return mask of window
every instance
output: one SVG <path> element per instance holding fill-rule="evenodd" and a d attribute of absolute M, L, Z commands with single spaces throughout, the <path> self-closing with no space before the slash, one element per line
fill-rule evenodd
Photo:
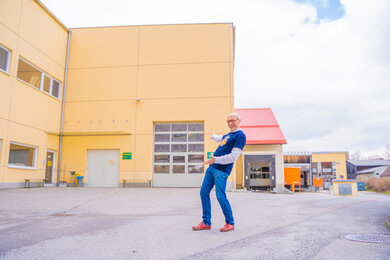
<path fill-rule="evenodd" d="M 7 74 L 9 69 L 10 51 L 4 47 L 0 45 L 0 70 L 6 72 Z"/>
<path fill-rule="evenodd" d="M 154 173 L 171 174 L 202 174 L 204 169 L 203 163 L 204 159 L 204 127 L 203 123 L 168 123 L 164 124 L 155 124 L 154 129 Z"/>
<path fill-rule="evenodd" d="M 21 59 L 19 59 L 18 69 L 17 76 L 18 78 L 26 83 L 39 89 L 41 84 L 42 72 L 37 69 L 28 63 Z"/>
<path fill-rule="evenodd" d="M 37 148 L 32 146 L 25 145 L 16 143 L 10 143 L 10 147 L 9 160 L 8 165 L 12 167 L 31 168 L 35 168 L 36 163 L 36 152 Z"/>
<path fill-rule="evenodd" d="M 18 67 L 17 78 L 29 85 L 34 87 L 58 99 L 59 97 L 60 89 L 61 85 L 59 81 L 56 80 L 47 74 L 43 72 L 20 57 Z"/>

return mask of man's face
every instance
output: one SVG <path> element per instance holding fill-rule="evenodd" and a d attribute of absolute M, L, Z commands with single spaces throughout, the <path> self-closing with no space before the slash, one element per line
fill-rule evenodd
<path fill-rule="evenodd" d="M 230 130 L 231 131 L 233 131 L 240 127 L 239 126 L 241 120 L 239 118 L 238 120 L 236 116 L 228 116 L 227 121 L 228 126 Z"/>

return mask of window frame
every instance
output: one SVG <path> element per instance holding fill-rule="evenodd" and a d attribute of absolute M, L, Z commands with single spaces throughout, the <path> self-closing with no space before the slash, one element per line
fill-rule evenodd
<path fill-rule="evenodd" d="M 25 84 L 41 91 L 41 92 L 46 94 L 60 101 L 62 83 L 58 80 L 51 76 L 47 73 L 22 57 L 20 55 L 19 57 L 17 73 L 18 75 L 19 69 L 19 61 L 21 60 L 31 66 L 37 70 L 41 73 L 40 85 L 39 88 L 21 79 L 17 76 L 16 77 L 17 79 Z M 44 90 L 44 84 L 45 76 L 50 79 L 49 92 L 49 93 Z M 57 98 L 54 94 L 53 96 L 53 87 L 54 81 L 58 83 L 59 85 L 58 96 Z"/>
<path fill-rule="evenodd" d="M 193 163 L 189 163 L 189 155 L 202 155 L 204 161 L 204 147 L 205 143 L 204 136 L 204 122 L 167 122 L 165 123 L 154 123 L 153 126 L 153 170 L 153 174 L 176 175 L 183 175 L 190 174 L 192 175 L 203 174 L 205 169 L 203 162 Z M 189 152 L 188 147 L 189 144 L 199 144 L 203 145 L 203 152 Z M 165 144 L 170 146 L 169 152 L 155 152 L 155 144 Z M 186 152 L 182 152 L 172 151 L 171 146 L 173 144 L 185 144 L 187 148 Z M 155 172 L 155 165 L 162 165 L 169 166 L 169 173 Z M 203 171 L 198 173 L 189 173 L 189 165 L 203 166 Z M 203 141 L 189 141 L 189 134 L 203 134 Z M 155 162 L 155 155 L 169 155 L 169 162 Z M 203 131 L 190 131 L 188 126 L 192 124 L 203 124 Z M 186 141 L 173 141 L 171 137 L 175 134 L 186 134 Z M 187 125 L 187 131 L 178 131 L 172 130 L 172 125 L 177 125 L 179 124 L 183 124 Z M 156 134 L 169 134 L 169 141 L 156 141 Z M 173 170 L 174 166 L 179 166 L 184 164 L 184 173 L 174 173 Z M 169 131 L 156 131 L 156 125 L 169 125 Z M 174 162 L 174 156 L 184 156 L 184 163 Z"/>
<path fill-rule="evenodd" d="M 24 166 L 16 165 L 11 163 L 10 165 L 9 161 L 9 156 L 8 158 L 8 168 L 22 169 L 26 169 L 37 170 L 36 166 L 37 164 L 37 157 L 38 149 L 36 146 L 28 145 L 16 142 L 11 141 L 9 146 L 9 150 L 8 157 L 9 155 L 10 157 L 11 148 L 11 144 L 22 146 L 30 148 L 33 148 L 34 152 L 34 157 L 32 161 L 33 161 L 33 166 Z"/>
<path fill-rule="evenodd" d="M 6 70 L 3 70 L 0 66 L 0 71 L 5 72 L 3 73 L 9 74 L 9 68 L 11 56 L 11 50 L 0 44 L 0 48 L 6 51 L 7 53 L 7 59 L 6 66 Z"/>

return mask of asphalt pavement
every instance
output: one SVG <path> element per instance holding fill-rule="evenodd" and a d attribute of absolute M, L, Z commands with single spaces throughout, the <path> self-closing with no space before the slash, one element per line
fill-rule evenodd
<path fill-rule="evenodd" d="M 227 194 L 233 209 L 236 224 L 234 231 L 223 233 L 218 231 L 224 224 L 224 217 L 212 190 L 212 229 L 207 231 L 192 231 L 191 227 L 201 222 L 201 208 L 199 189 L 153 188 L 95 188 L 46 187 L 25 189 L 0 189 L 0 259 L 344 259 L 390 259 L 390 243 L 376 243 L 358 242 L 345 239 L 346 235 L 360 235 L 379 234 L 390 238 L 390 230 L 383 224 L 390 215 L 390 196 L 368 192 L 360 192 L 357 198 L 335 196 L 324 193 L 310 193 L 278 194 L 244 191 L 232 191 Z"/>

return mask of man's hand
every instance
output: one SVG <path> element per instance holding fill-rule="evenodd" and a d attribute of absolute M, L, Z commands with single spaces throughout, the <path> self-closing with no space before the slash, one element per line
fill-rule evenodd
<path fill-rule="evenodd" d="M 211 164 L 215 163 L 215 161 L 214 157 L 211 157 L 211 158 L 203 162 L 205 163 L 202 163 L 206 165 L 207 164 Z"/>

